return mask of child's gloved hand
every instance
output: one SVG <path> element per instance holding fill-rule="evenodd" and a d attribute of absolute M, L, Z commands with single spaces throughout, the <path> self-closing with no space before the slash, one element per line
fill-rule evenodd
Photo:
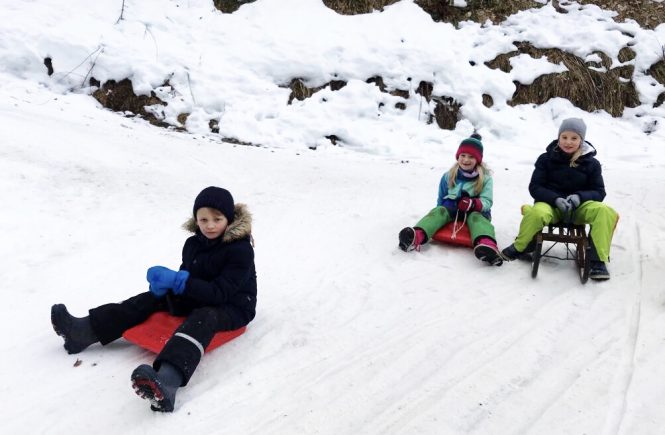
<path fill-rule="evenodd" d="M 147 279 L 150 284 L 150 291 L 158 297 L 164 296 L 170 288 L 174 294 L 179 295 L 184 291 L 186 282 L 189 276 L 189 272 L 182 270 L 176 272 L 168 268 L 161 266 L 153 266 L 148 269 L 147 274 Z"/>
<path fill-rule="evenodd" d="M 571 205 L 574 209 L 578 208 L 581 202 L 581 199 L 579 195 L 577 194 L 574 194 L 567 196 L 566 199 Z"/>
<path fill-rule="evenodd" d="M 457 205 L 459 210 L 464 212 L 477 211 L 482 210 L 482 201 L 478 198 L 463 197 L 458 201 Z"/>
<path fill-rule="evenodd" d="M 556 206 L 564 215 L 572 211 L 572 204 L 566 199 L 560 197 L 555 200 L 555 204 Z"/>

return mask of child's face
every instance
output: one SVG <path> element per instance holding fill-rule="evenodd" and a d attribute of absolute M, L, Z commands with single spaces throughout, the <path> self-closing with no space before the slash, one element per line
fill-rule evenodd
<path fill-rule="evenodd" d="M 228 225 L 228 220 L 222 213 L 215 209 L 206 207 L 204 207 L 197 210 L 196 215 L 196 222 L 199 229 L 204 236 L 209 239 L 215 239 L 221 236 L 224 232 Z"/>
<path fill-rule="evenodd" d="M 568 154 L 572 154 L 580 148 L 582 140 L 580 136 L 576 133 L 571 131 L 564 131 L 560 134 L 558 143 L 561 150 Z"/>
<path fill-rule="evenodd" d="M 458 163 L 461 168 L 465 171 L 471 171 L 476 167 L 477 163 L 477 162 L 476 158 L 469 154 L 465 153 L 461 153 L 458 158 Z"/>

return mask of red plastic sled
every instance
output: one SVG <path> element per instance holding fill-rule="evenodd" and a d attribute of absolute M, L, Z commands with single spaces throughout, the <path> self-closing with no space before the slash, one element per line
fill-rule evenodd
<path fill-rule="evenodd" d="M 473 247 L 470 232 L 466 223 L 462 225 L 461 229 L 459 229 L 460 222 L 457 222 L 457 227 L 458 231 L 453 239 L 453 231 L 455 222 L 450 222 L 435 233 L 432 238 L 434 240 L 445 243 L 469 247 Z"/>
<path fill-rule="evenodd" d="M 127 340 L 143 348 L 151 351 L 155 353 L 159 353 L 178 327 L 182 324 L 185 318 L 172 316 L 165 312 L 156 312 L 149 317 L 146 321 L 125 331 L 123 337 Z M 206 354 L 207 353 L 227 342 L 241 335 L 245 332 L 246 326 L 238 329 L 230 331 L 217 332 L 205 350 Z"/>

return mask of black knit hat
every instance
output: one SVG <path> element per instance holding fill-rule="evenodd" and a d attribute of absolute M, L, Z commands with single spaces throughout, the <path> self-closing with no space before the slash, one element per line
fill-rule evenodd
<path fill-rule="evenodd" d="M 196 213 L 198 209 L 205 207 L 213 208 L 219 210 L 227 219 L 229 223 L 233 221 L 234 217 L 234 200 L 231 194 L 228 190 L 218 187 L 211 186 L 202 190 L 195 199 L 193 210 L 194 218 L 196 218 Z"/>

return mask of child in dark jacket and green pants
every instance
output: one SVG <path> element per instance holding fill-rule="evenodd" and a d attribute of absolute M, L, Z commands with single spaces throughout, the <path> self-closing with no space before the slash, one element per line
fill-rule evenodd
<path fill-rule="evenodd" d="M 71 354 L 77 354 L 96 342 L 106 345 L 121 337 L 126 330 L 143 322 L 154 312 L 168 311 L 173 315 L 187 317 L 151 365 L 142 364 L 131 375 L 133 387 L 138 395 L 151 402 L 151 408 L 156 411 L 170 412 L 174 410 L 176 389 L 186 385 L 200 361 L 205 349 L 217 332 L 237 329 L 248 324 L 255 316 L 257 286 L 251 232 L 251 215 L 244 204 L 235 204 L 232 195 L 225 188 L 207 187 L 195 199 L 192 216 L 184 226 L 195 234 L 187 239 L 182 250 L 182 263 L 178 271 L 161 266 L 153 266 L 146 271 L 150 290 L 118 303 L 110 303 L 91 309 L 88 316 L 81 318 L 72 317 L 63 304 L 52 305 L 51 318 L 55 332 L 65 339 L 64 348 Z"/>
<path fill-rule="evenodd" d="M 507 260 L 513 260 L 517 258 L 528 258 L 534 246 L 533 238 L 546 225 L 568 219 L 575 224 L 589 224 L 591 228 L 590 278 L 594 280 L 607 280 L 610 276 L 605 264 L 609 259 L 611 242 L 619 217 L 618 213 L 603 201 L 606 195 L 601 166 L 596 157 L 597 151 L 586 139 L 586 125 L 582 119 L 576 118 L 564 119 L 560 127 L 558 138 L 550 143 L 536 161 L 529 186 L 529 190 L 535 202 L 533 205 L 523 205 L 522 210 L 523 215 L 518 234 L 513 244 L 504 249 L 502 253 Z"/>

